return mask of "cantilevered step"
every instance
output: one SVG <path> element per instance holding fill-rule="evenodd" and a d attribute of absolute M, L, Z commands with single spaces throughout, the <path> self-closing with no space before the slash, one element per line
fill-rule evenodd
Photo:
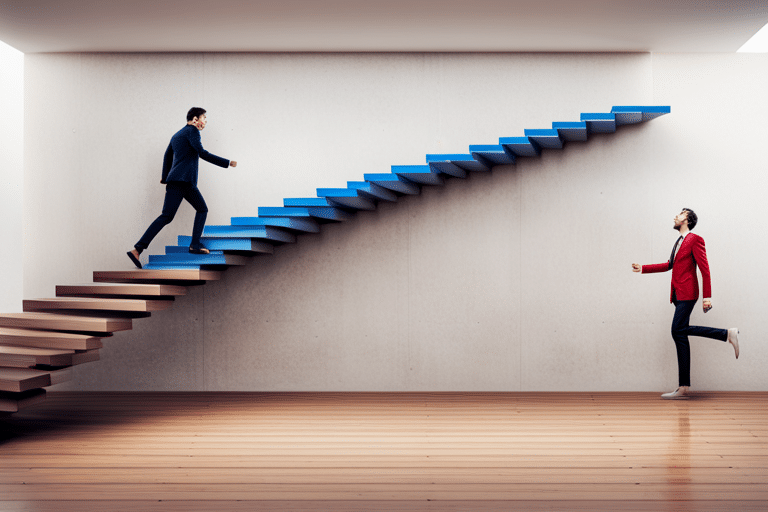
<path fill-rule="evenodd" d="M 122 299 L 104 298 L 75 297 L 32 299 L 23 301 L 23 311 L 27 312 L 57 310 L 81 310 L 135 312 L 148 312 L 165 310 L 171 307 L 174 302 L 162 300 Z"/>
<path fill-rule="evenodd" d="M 60 285 L 56 286 L 56 293 L 57 297 L 108 297 L 112 298 L 127 297 L 135 298 L 144 297 L 155 297 L 168 299 L 186 294 L 186 288 L 182 286 L 178 286 L 165 284 L 124 284 L 102 283 L 89 283 L 91 284 L 69 285 Z"/>
<path fill-rule="evenodd" d="M 22 409 L 36 404 L 42 402 L 46 397 L 46 392 L 42 389 L 35 389 L 20 393 L 0 392 L 0 412 L 11 413 L 17 412 Z"/>
<path fill-rule="evenodd" d="M 370 182 L 364 181 L 363 182 L 347 181 L 348 189 L 318 189 L 318 195 L 323 196 L 327 194 L 339 193 L 343 190 L 350 190 L 362 196 L 375 200 L 383 200 L 391 202 L 396 202 L 398 198 L 397 194 L 390 190 Z"/>
<path fill-rule="evenodd" d="M 437 172 L 428 165 L 393 165 L 391 167 L 392 173 L 420 185 L 443 185 L 444 181 L 439 172 Z"/>
<path fill-rule="evenodd" d="M 376 206 L 374 201 L 369 194 L 356 188 L 337 189 L 331 188 L 317 188 L 317 197 L 324 198 L 329 201 L 331 205 L 336 205 L 357 210 L 374 210 Z"/>
<path fill-rule="evenodd" d="M 92 350 L 85 352 L 77 352 L 73 350 L 50 349 L 10 346 L 4 346 L 0 345 L 0 367 L 25 368 L 31 368 L 37 366 L 63 367 L 76 365 L 99 360 L 99 353 L 98 349 Z"/>
<path fill-rule="evenodd" d="M 246 255 L 261 254 L 274 254 L 274 245 L 269 243 L 250 238 L 202 237 L 201 241 L 206 248 L 212 251 L 220 251 L 241 253 Z M 178 247 L 189 247 L 192 236 L 178 236 Z"/>
<path fill-rule="evenodd" d="M 113 318 L 95 317 L 25 312 L 27 313 L 12 313 L 0 314 L 0 327 L 64 331 L 90 333 L 110 333 L 125 330 L 131 330 L 133 321 L 129 318 Z"/>
<path fill-rule="evenodd" d="M 55 370 L 43 370 L 19 368 L 0 368 L 0 391 L 19 393 L 38 388 L 46 387 L 61 383 L 71 379 L 71 369 Z"/>
<path fill-rule="evenodd" d="M 426 162 L 431 166 L 437 166 L 441 172 L 448 174 L 452 174 L 450 167 L 444 164 L 450 164 L 465 171 L 480 172 L 490 170 L 492 166 L 489 162 L 480 160 L 474 157 L 470 154 L 426 154 Z"/>
<path fill-rule="evenodd" d="M 94 282 L 118 283 L 144 283 L 167 284 L 187 286 L 204 284 L 206 281 L 219 280 L 221 275 L 219 271 L 197 269 L 181 270 L 177 269 L 165 270 L 135 269 L 137 270 L 117 271 L 94 271 L 93 276 Z"/>
<path fill-rule="evenodd" d="M 211 251 L 210 254 L 189 254 L 187 247 L 171 246 L 166 246 L 166 255 L 149 255 L 149 265 L 157 264 L 162 265 L 172 264 L 185 265 L 211 265 L 230 266 L 234 265 L 241 266 L 247 263 L 247 256 L 232 254 L 226 254 L 221 251 Z"/>
<path fill-rule="evenodd" d="M 204 230 L 204 235 L 217 235 L 217 229 L 230 228 L 233 226 L 251 227 L 249 228 L 268 227 L 273 229 L 267 233 L 274 232 L 276 228 L 293 232 L 299 232 L 316 233 L 320 231 L 320 225 L 313 219 L 307 219 L 291 217 L 269 217 L 248 216 L 244 217 L 231 217 L 231 226 L 206 226 L 207 234 Z"/>
<path fill-rule="evenodd" d="M 17 346 L 52 349 L 62 349 L 84 351 L 102 348 L 101 337 L 97 337 L 90 335 L 50 331 L 41 331 L 28 329 L 6 328 L 0 328 L 0 344 L 8 346 Z M 104 336 L 111 336 L 110 333 Z"/>
<path fill-rule="evenodd" d="M 233 225 L 209 226 L 205 227 L 203 233 L 203 240 L 207 237 L 222 238 L 250 238 L 275 244 L 288 243 L 294 243 L 296 240 L 296 235 L 292 233 L 273 227 L 253 225 L 235 225 L 233 221 Z M 294 219 L 307 222 L 303 226 L 307 228 L 299 231 L 308 232 L 319 232 L 319 227 L 315 221 L 310 219 Z M 300 223 L 293 223 L 294 226 L 299 227 Z M 258 219 L 259 217 L 249 219 Z"/>
<path fill-rule="evenodd" d="M 340 208 L 321 206 L 301 207 L 297 206 L 286 206 L 282 207 L 258 207 L 258 217 L 277 217 L 294 218 L 313 219 L 329 221 L 342 221 L 352 219 L 354 215 Z M 301 199 L 293 199 L 289 198 L 284 200 L 284 204 L 298 204 L 307 200 Z"/>
<path fill-rule="evenodd" d="M 370 174 L 365 174 L 364 178 L 366 181 L 383 188 L 397 193 L 409 195 L 418 195 L 420 192 L 420 187 L 411 181 L 392 173 L 374 173 Z"/>
<path fill-rule="evenodd" d="M 359 197 L 355 199 L 348 197 L 337 197 L 338 201 L 333 200 L 328 197 L 319 196 L 315 198 L 288 198 L 284 199 L 284 207 L 321 208 L 330 208 L 334 210 L 343 209 L 340 211 L 350 210 L 353 212 L 359 210 L 375 210 L 375 204 L 371 201 L 367 199 Z M 344 220 L 332 218 L 329 220 Z"/>

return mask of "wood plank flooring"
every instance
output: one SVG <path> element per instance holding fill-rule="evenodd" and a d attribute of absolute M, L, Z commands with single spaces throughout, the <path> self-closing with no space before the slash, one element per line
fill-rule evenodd
<path fill-rule="evenodd" d="M 10 416 L 0 416 L 0 511 L 124 511 L 359 510 L 404 511 L 436 510 L 629 511 L 768 511 L 768 393 L 705 393 L 687 401 L 664 401 L 655 393 L 48 393 L 48 400 Z"/>

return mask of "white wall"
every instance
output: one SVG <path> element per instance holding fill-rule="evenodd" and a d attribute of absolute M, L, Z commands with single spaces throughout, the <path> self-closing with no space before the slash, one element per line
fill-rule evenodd
<path fill-rule="evenodd" d="M 0 110 L 2 117 L 0 124 L 0 139 L 2 143 L 0 154 L 0 229 L 0 239 L 5 247 L 0 252 L 0 312 L 21 312 L 23 283 L 22 224 L 23 198 L 23 124 L 24 118 L 23 71 L 24 57 L 22 53 L 0 41 Z"/>
<path fill-rule="evenodd" d="M 434 188 L 308 236 L 242 268 L 228 270 L 222 282 L 191 290 L 172 310 L 134 321 L 134 330 L 107 340 L 101 362 L 80 367 L 68 389 L 230 390 L 662 390 L 676 385 L 675 351 L 668 332 L 673 308 L 667 303 L 669 276 L 639 276 L 630 272 L 630 262 L 664 262 L 675 237 L 670 221 L 683 205 L 698 210 L 711 256 L 715 311 L 692 319 L 726 327 L 738 321 L 745 337 L 743 358 L 735 362 L 729 346 L 709 340 L 694 340 L 693 380 L 698 389 L 767 389 L 761 373 L 768 353 L 755 342 L 761 327 L 758 301 L 743 299 L 754 272 L 735 262 L 758 256 L 761 242 L 732 254 L 740 236 L 754 234 L 736 211 L 759 212 L 763 205 L 726 192 L 737 184 L 741 194 L 756 194 L 760 153 L 744 146 L 744 138 L 759 132 L 766 105 L 745 85 L 766 74 L 760 56 L 688 56 L 636 54 L 265 54 L 68 55 L 28 55 L 26 70 L 27 117 L 25 295 L 52 296 L 55 284 L 89 281 L 93 270 L 131 268 L 125 253 L 160 210 L 164 189 L 158 184 L 163 150 L 191 105 L 206 107 L 210 119 L 202 140 L 209 151 L 241 162 L 235 170 L 201 164 L 200 186 L 210 207 L 209 224 L 228 223 L 230 216 L 256 215 L 258 206 L 279 206 L 283 197 L 313 197 L 317 187 L 341 187 L 369 172 L 388 172 L 391 164 L 422 164 L 426 153 L 466 152 L 468 144 L 495 144 L 500 136 L 522 135 L 524 128 L 548 128 L 552 121 L 578 120 L 579 112 L 605 112 L 620 104 L 672 104 L 672 115 L 528 160 Z M 187 204 L 149 248 L 153 254 L 191 230 L 193 213 Z M 724 123 L 733 123 L 727 146 L 718 146 Z M 48 112 L 61 111 L 63 123 L 50 122 Z M 749 108 L 757 114 L 754 120 L 743 118 Z"/>

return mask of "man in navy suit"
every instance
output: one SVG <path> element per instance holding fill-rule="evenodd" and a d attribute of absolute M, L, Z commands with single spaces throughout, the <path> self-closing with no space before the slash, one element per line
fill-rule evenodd
<path fill-rule="evenodd" d="M 133 250 L 127 253 L 130 259 L 138 268 L 142 268 L 139 259 L 141 252 L 146 249 L 161 229 L 172 221 L 183 199 L 187 200 L 196 210 L 192 237 L 189 252 L 195 254 L 208 254 L 209 252 L 200 242 L 208 210 L 205 202 L 197 186 L 199 158 L 224 168 L 236 167 L 237 163 L 209 153 L 202 146 L 200 133 L 207 124 L 206 110 L 199 107 L 194 107 L 187 112 L 187 124 L 172 137 L 164 156 L 161 183 L 166 185 L 166 193 L 162 213 L 149 227 L 139 241 L 135 245 Z"/>
<path fill-rule="evenodd" d="M 736 359 L 739 355 L 738 328 L 723 329 L 689 325 L 689 319 L 699 295 L 699 287 L 696 272 L 697 265 L 701 272 L 703 281 L 703 309 L 705 313 L 712 308 L 710 272 L 703 238 L 690 232 L 697 223 L 697 216 L 692 210 L 685 208 L 675 217 L 674 226 L 680 235 L 674 246 L 669 262 L 642 266 L 633 262 L 632 267 L 634 272 L 654 273 L 672 270 L 670 301 L 676 306 L 671 331 L 676 347 L 678 362 L 679 386 L 675 391 L 661 395 L 665 399 L 687 399 L 690 385 L 690 354 L 689 335 L 709 338 L 731 343 L 735 351 Z"/>

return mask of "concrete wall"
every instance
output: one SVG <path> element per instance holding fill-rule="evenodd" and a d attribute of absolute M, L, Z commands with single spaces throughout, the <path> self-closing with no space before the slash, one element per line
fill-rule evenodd
<path fill-rule="evenodd" d="M 676 385 L 675 351 L 670 335 L 669 275 L 641 276 L 630 272 L 630 262 L 664 262 L 676 237 L 671 220 L 683 205 L 697 210 L 713 269 L 714 311 L 694 314 L 692 321 L 743 329 L 743 357 L 736 362 L 730 346 L 709 340 L 693 340 L 693 386 L 698 389 L 768 389 L 763 373 L 768 353 L 758 340 L 765 327 L 755 295 L 764 272 L 756 260 L 764 245 L 751 221 L 760 217 L 764 187 L 760 152 L 749 145 L 768 109 L 757 89 L 766 76 L 765 58 L 753 55 L 549 54 L 173 54 L 151 55 L 27 55 L 26 80 L 27 107 L 25 181 L 25 296 L 52 296 L 55 284 L 90 281 L 92 270 L 131 268 L 125 253 L 159 212 L 164 192 L 158 182 L 163 151 L 191 105 L 205 106 L 210 116 L 202 141 L 209 151 L 241 163 L 235 170 L 201 164 L 200 186 L 210 208 L 209 224 L 228 223 L 230 216 L 256 215 L 258 206 L 281 206 L 283 197 L 313 197 L 317 187 L 341 187 L 369 172 L 388 172 L 391 164 L 421 164 L 426 153 L 466 152 L 468 144 L 486 144 L 558 121 L 578 120 L 579 112 L 606 111 L 619 104 L 672 104 L 672 115 L 531 159 L 435 187 L 322 230 L 226 273 L 222 281 L 193 289 L 170 310 L 134 322 L 135 330 L 107 339 L 101 362 L 77 368 L 74 380 L 59 389 L 109 390 L 668 390 Z M 193 211 L 187 204 L 149 248 L 153 254 L 191 230 Z"/>
<path fill-rule="evenodd" d="M 0 252 L 0 311 L 9 312 L 21 311 L 23 292 L 23 220 L 23 132 L 24 110 L 23 80 L 24 58 L 23 54 L 0 41 L 0 110 L 2 114 L 0 125 L 0 139 L 2 146 L 0 153 L 0 220 L 0 237 L 5 247 Z"/>

